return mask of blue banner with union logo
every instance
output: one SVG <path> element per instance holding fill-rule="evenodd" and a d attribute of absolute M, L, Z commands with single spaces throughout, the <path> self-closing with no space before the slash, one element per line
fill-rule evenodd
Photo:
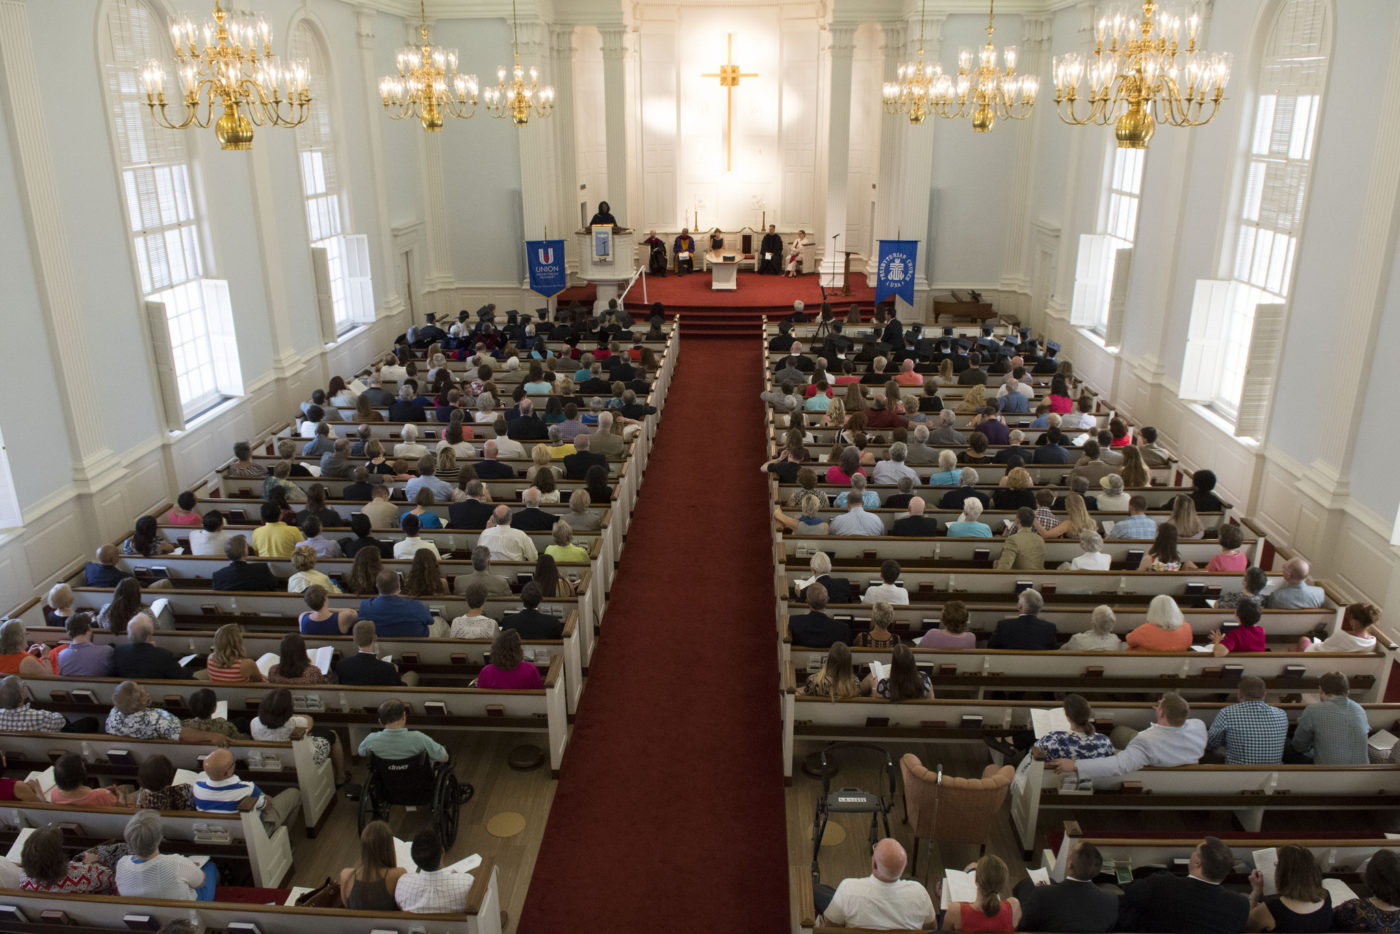
<path fill-rule="evenodd" d="M 567 287 L 567 276 L 565 268 L 564 239 L 552 240 L 526 241 L 526 247 L 530 289 L 547 298 L 557 295 Z"/>
<path fill-rule="evenodd" d="M 914 301 L 914 287 L 918 240 L 880 240 L 875 301 L 880 302 L 892 295 L 900 298 L 912 305 Z"/>

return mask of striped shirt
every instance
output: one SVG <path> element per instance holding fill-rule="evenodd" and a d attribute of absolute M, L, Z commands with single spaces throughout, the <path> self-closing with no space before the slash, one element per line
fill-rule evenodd
<path fill-rule="evenodd" d="M 207 662 L 206 667 L 210 682 L 219 683 L 243 683 L 247 680 L 242 674 L 242 659 L 235 660 L 232 665 L 223 665 L 217 664 L 211 655 Z"/>
<path fill-rule="evenodd" d="M 236 774 L 226 779 L 215 781 L 205 775 L 196 782 L 193 789 L 194 802 L 197 810 L 202 811 L 229 813 L 237 812 L 239 804 L 244 798 L 251 797 L 256 801 L 255 807 L 260 810 L 266 806 L 267 798 L 254 783 L 241 781 Z"/>

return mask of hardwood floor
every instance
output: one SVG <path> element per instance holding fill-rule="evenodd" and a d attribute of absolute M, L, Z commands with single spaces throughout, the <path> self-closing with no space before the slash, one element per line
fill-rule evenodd
<path fill-rule="evenodd" d="M 530 772 L 514 772 L 505 764 L 512 747 L 538 740 L 529 734 L 493 733 L 456 733 L 440 731 L 434 736 L 448 748 L 459 778 L 474 785 L 475 795 L 461 810 L 458 837 L 446 861 L 456 861 L 474 853 L 493 858 L 499 868 L 500 902 L 509 916 L 505 934 L 515 932 L 557 785 L 546 765 Z M 293 832 L 295 867 L 292 885 L 317 887 L 328 877 L 336 879 L 341 869 L 354 863 L 358 855 L 357 804 L 342 797 L 316 839 L 307 839 L 301 829 Z M 427 808 L 411 812 L 395 807 L 389 820 L 397 837 L 407 840 L 430 822 Z M 525 829 L 511 838 L 497 838 L 486 831 L 487 820 L 502 812 L 517 812 L 525 818 Z M 363 765 L 352 769 L 355 782 L 364 777 Z"/>

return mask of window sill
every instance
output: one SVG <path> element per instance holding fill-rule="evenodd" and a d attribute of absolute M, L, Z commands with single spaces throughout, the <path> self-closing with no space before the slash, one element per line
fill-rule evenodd
<path fill-rule="evenodd" d="M 1083 337 L 1107 353 L 1117 353 L 1119 347 L 1115 346 L 1111 346 L 1106 343 L 1104 337 L 1094 330 L 1088 327 L 1082 326 L 1076 326 L 1076 328 Z"/>
<path fill-rule="evenodd" d="M 186 422 L 183 432 L 188 432 L 196 430 L 230 411 L 241 401 L 246 397 L 243 396 L 227 396 L 221 401 L 202 411 Z M 169 435 L 179 435 L 182 431 L 171 431 Z"/>
<path fill-rule="evenodd" d="M 336 347 L 345 341 L 355 337 L 368 330 L 370 322 L 364 323 L 355 323 L 343 331 L 339 332 L 336 336 L 335 340 L 324 345 L 326 347 Z"/>
<path fill-rule="evenodd" d="M 1190 402 L 1187 406 L 1195 413 L 1232 440 L 1251 451 L 1257 451 L 1260 447 L 1260 443 L 1252 438 L 1235 436 L 1235 425 L 1207 404 L 1196 402 Z"/>

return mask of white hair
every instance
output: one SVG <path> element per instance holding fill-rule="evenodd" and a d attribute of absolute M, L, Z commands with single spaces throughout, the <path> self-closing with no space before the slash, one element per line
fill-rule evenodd
<path fill-rule="evenodd" d="M 926 443 L 929 436 L 929 430 L 925 424 L 919 424 L 914 428 L 913 435 L 915 441 L 919 443 Z"/>
<path fill-rule="evenodd" d="M 819 551 L 814 554 L 810 560 L 810 567 L 815 576 L 823 576 L 829 574 L 832 567 L 830 558 L 825 552 Z"/>
<path fill-rule="evenodd" d="M 801 300 L 795 300 L 793 304 L 793 309 L 797 312 L 801 312 L 805 307 L 805 303 Z"/>
<path fill-rule="evenodd" d="M 981 500 L 975 497 L 968 497 L 964 502 L 962 517 L 962 521 L 974 522 L 979 520 L 984 508 Z"/>
<path fill-rule="evenodd" d="M 960 481 L 963 485 L 970 486 L 975 486 L 979 480 L 979 476 L 976 470 L 970 467 L 962 469 L 960 476 Z"/>
<path fill-rule="evenodd" d="M 1018 606 L 1025 615 L 1036 615 L 1040 613 L 1044 605 L 1043 595 L 1032 587 L 1022 591 L 1018 597 Z"/>
<path fill-rule="evenodd" d="M 401 436 L 404 443 L 411 444 L 417 442 L 418 432 L 417 424 L 411 423 L 406 423 L 401 432 Z"/>
<path fill-rule="evenodd" d="M 1180 628 L 1183 623 L 1183 615 L 1175 600 L 1167 594 L 1159 594 L 1150 601 L 1146 616 L 1146 621 L 1166 630 L 1175 630 Z"/>
<path fill-rule="evenodd" d="M 1112 608 L 1107 605 L 1099 605 L 1094 608 L 1091 615 L 1091 628 L 1096 634 L 1104 635 L 1111 634 L 1116 625 L 1116 616 Z"/>
<path fill-rule="evenodd" d="M 939 465 L 940 471 L 945 472 L 949 471 L 955 468 L 957 464 L 957 453 L 949 449 L 942 449 L 939 454 Z"/>

